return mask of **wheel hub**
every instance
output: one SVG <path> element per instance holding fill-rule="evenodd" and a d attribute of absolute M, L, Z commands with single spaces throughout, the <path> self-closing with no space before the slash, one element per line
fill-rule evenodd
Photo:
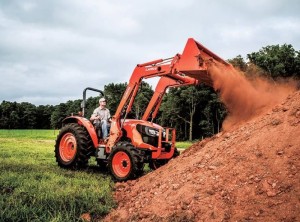
<path fill-rule="evenodd" d="M 120 152 L 115 153 L 113 158 L 112 161 L 112 168 L 115 174 L 119 177 L 125 177 L 130 173 L 131 169 L 131 161 L 129 156 L 126 152 L 122 151 L 118 151 Z"/>
<path fill-rule="evenodd" d="M 62 138 L 60 142 L 59 148 L 60 154 L 61 159 L 66 162 L 68 162 L 72 160 L 75 156 L 77 151 L 77 144 L 75 136 L 71 133 L 66 133 Z"/>
<path fill-rule="evenodd" d="M 128 165 L 126 160 L 123 160 L 122 162 L 122 166 L 124 167 L 128 167 L 126 166 Z"/>

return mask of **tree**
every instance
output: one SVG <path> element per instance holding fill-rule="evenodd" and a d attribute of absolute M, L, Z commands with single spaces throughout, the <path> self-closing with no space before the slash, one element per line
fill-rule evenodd
<path fill-rule="evenodd" d="M 104 86 L 104 94 L 108 101 L 108 108 L 109 108 L 112 115 L 115 113 L 118 107 L 127 86 L 127 83 L 123 83 L 119 84 L 110 83 L 110 84 Z M 134 102 L 131 113 L 136 118 L 140 118 L 143 112 L 146 108 L 153 93 L 153 91 L 151 87 L 148 83 L 144 82 L 142 82 Z"/>
<path fill-rule="evenodd" d="M 179 107 L 174 107 L 174 103 L 175 105 L 179 96 L 175 94 L 177 94 L 177 90 L 171 88 L 168 93 L 165 94 L 163 100 L 161 104 L 160 110 L 156 118 L 157 118 L 161 125 L 167 125 L 171 127 L 174 127 L 176 123 L 178 124 L 177 118 L 176 116 L 179 111 Z"/>
<path fill-rule="evenodd" d="M 203 120 L 199 123 L 202 128 L 202 135 L 205 136 L 211 136 L 215 134 L 220 132 L 220 130 L 222 123 L 225 118 L 227 111 L 224 105 L 220 100 L 218 95 L 211 89 L 207 89 L 210 91 L 208 92 L 207 93 L 207 102 L 202 112 L 204 116 Z M 206 121 L 206 125 L 204 124 Z"/>
<path fill-rule="evenodd" d="M 111 83 L 109 84 L 104 86 L 104 93 L 106 98 L 108 102 L 108 107 L 110 110 L 111 114 L 115 113 L 125 90 L 127 86 L 127 83 L 121 83 L 117 84 Z"/>
<path fill-rule="evenodd" d="M 55 129 L 59 129 L 60 128 L 62 124 L 62 120 L 66 117 L 68 116 L 67 113 L 67 107 L 65 103 L 60 103 L 59 105 L 55 106 L 54 110 L 51 115 L 51 127 Z"/>
<path fill-rule="evenodd" d="M 236 57 L 232 59 L 228 59 L 228 62 L 232 64 L 234 67 L 243 72 L 245 72 L 247 69 L 247 64 L 244 60 L 244 58 L 240 55 L 236 56 Z"/>
<path fill-rule="evenodd" d="M 195 124 L 196 114 L 199 113 L 199 106 L 201 111 L 207 102 L 207 98 L 208 94 L 207 88 L 203 88 L 202 84 L 197 86 L 192 86 L 176 88 L 170 89 L 168 95 L 162 104 L 161 111 L 162 109 L 162 122 L 168 124 L 169 121 L 176 129 L 182 129 L 186 130 L 186 126 L 188 126 L 188 133 L 179 131 L 180 136 L 185 137 L 186 134 L 188 134 L 188 140 L 193 140 L 193 130 L 196 129 L 198 124 Z"/>
<path fill-rule="evenodd" d="M 36 123 L 37 121 L 36 128 L 39 129 L 50 129 L 51 127 L 51 115 L 54 110 L 54 107 L 51 105 L 41 105 L 37 107 L 37 112 Z"/>
<path fill-rule="evenodd" d="M 11 127 L 10 117 L 12 111 L 15 110 L 16 110 L 16 104 L 18 103 L 14 103 L 7 101 L 3 101 L 1 104 L 1 112 L 0 123 L 0 127 L 3 129 L 10 129 Z"/>
<path fill-rule="evenodd" d="M 36 126 L 36 116 L 37 118 L 36 106 L 30 103 L 26 102 L 22 102 L 21 104 L 20 102 L 20 108 L 22 115 L 20 115 L 21 128 L 24 129 L 34 129 Z"/>
<path fill-rule="evenodd" d="M 214 91 L 211 87 L 202 84 L 195 86 L 183 87 L 171 89 L 169 91 L 165 96 L 161 106 L 160 118 L 159 119 L 161 125 L 165 125 L 176 128 L 177 135 L 176 137 L 181 140 L 187 140 L 197 139 L 209 136 L 219 132 L 223 121 L 226 115 L 226 109 L 219 99 L 218 95 Z"/>
<path fill-rule="evenodd" d="M 135 118 L 139 120 L 145 111 L 154 92 L 153 91 L 151 87 L 148 83 L 142 81 L 141 85 L 139 89 L 136 97 L 132 108 L 132 112 L 135 114 Z"/>
<path fill-rule="evenodd" d="M 295 77 L 300 78 L 300 59 L 299 52 L 294 49 L 291 44 L 285 44 L 283 45 L 273 45 L 262 48 L 259 52 L 255 52 L 248 54 L 247 53 L 247 57 L 251 63 L 252 63 L 263 69 L 267 75 L 273 78 L 282 77 Z"/>
<path fill-rule="evenodd" d="M 95 108 L 99 106 L 99 101 L 100 97 L 98 96 L 96 97 L 89 97 L 86 102 L 85 115 L 85 117 L 89 119 L 91 116 Z"/>
<path fill-rule="evenodd" d="M 81 102 L 82 100 L 80 99 L 76 99 L 78 100 L 70 101 L 72 100 L 67 101 L 66 106 L 67 107 L 66 111 L 66 115 L 68 116 L 73 115 L 77 115 L 80 110 L 81 112 Z"/>
<path fill-rule="evenodd" d="M 17 112 L 15 110 L 11 112 L 10 115 L 10 119 L 9 117 L 10 121 L 10 127 L 8 127 L 12 129 L 16 129 L 20 128 L 20 123 L 19 119 L 20 119 Z"/>
<path fill-rule="evenodd" d="M 180 93 L 180 95 L 183 99 L 182 103 L 183 102 L 185 103 L 186 111 L 183 112 L 189 115 L 184 115 L 182 117 L 179 113 L 178 117 L 180 118 L 189 125 L 189 140 L 191 141 L 193 137 L 193 132 L 194 118 L 194 114 L 195 116 L 197 106 L 202 102 L 205 96 L 203 91 L 197 89 L 200 89 L 194 86 L 189 86 L 191 87 L 183 88 L 181 95 Z"/>

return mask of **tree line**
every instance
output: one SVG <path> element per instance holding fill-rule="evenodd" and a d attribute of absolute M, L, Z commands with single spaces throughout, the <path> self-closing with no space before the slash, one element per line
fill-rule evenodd
<path fill-rule="evenodd" d="M 163 99 L 158 115 L 154 122 L 164 126 L 168 126 L 176 128 L 178 140 L 190 140 L 197 139 L 209 136 L 219 132 L 223 121 L 226 115 L 226 109 L 219 99 L 218 95 L 209 87 L 202 84 L 197 86 L 188 86 L 170 89 Z M 27 102 L 18 103 L 16 102 L 3 101 L 0 105 L 0 129 L 59 129 L 64 118 L 71 115 L 76 115 L 81 109 L 81 99 L 55 105 L 42 105 L 36 106 Z M 247 54 L 246 60 L 240 55 L 227 61 L 238 69 L 244 72 L 246 76 L 251 77 L 258 74 L 275 80 L 278 78 L 291 78 L 300 79 L 300 52 L 295 50 L 292 45 L 285 44 L 283 45 L 273 45 L 264 47 L 257 52 Z M 153 94 L 153 90 L 149 84 L 142 82 L 142 86 L 134 102 L 132 111 L 129 117 L 139 119 L 141 118 Z M 115 112 L 128 83 L 121 83 L 117 84 L 111 83 L 104 86 L 104 94 L 108 101 L 108 107 L 112 114 Z M 98 102 L 99 96 L 87 98 L 85 116 L 89 118 L 94 109 L 98 106 Z"/>

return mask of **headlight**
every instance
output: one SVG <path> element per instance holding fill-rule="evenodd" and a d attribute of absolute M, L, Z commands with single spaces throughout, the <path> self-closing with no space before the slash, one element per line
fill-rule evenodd
<path fill-rule="evenodd" d="M 146 135 L 152 137 L 158 137 L 159 135 L 159 131 L 158 129 L 147 126 L 146 126 L 139 124 L 137 125 L 137 129 L 141 134 Z"/>
<path fill-rule="evenodd" d="M 152 128 L 148 128 L 148 131 L 151 136 L 159 136 L 159 131 L 155 129 Z"/>
<path fill-rule="evenodd" d="M 167 137 L 166 136 L 166 130 L 164 128 L 162 134 L 163 138 Z"/>

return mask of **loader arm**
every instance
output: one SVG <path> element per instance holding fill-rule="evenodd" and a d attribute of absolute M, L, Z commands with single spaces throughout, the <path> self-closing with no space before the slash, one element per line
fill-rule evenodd
<path fill-rule="evenodd" d="M 198 84 L 198 80 L 187 76 L 184 76 L 184 81 L 179 81 L 166 76 L 162 76 L 164 77 L 161 77 L 157 85 L 154 93 L 148 105 L 142 118 L 142 120 L 148 120 L 150 115 L 151 115 L 151 122 L 153 121 L 157 114 L 161 104 L 164 95 L 167 89 L 173 87 L 178 87 L 190 85 L 196 85 Z"/>
<path fill-rule="evenodd" d="M 189 38 L 182 54 L 177 54 L 173 57 L 166 59 L 160 59 L 137 65 L 134 70 L 129 81 L 129 83 L 123 95 L 119 105 L 112 119 L 109 139 L 106 144 L 106 152 L 110 153 L 112 148 L 122 136 L 122 126 L 127 116 L 131 109 L 142 80 L 145 79 L 159 76 L 169 78 L 176 82 L 184 82 L 187 80 L 186 76 L 196 80 L 200 83 L 204 83 L 208 85 L 212 86 L 212 81 L 209 73 L 209 69 L 212 64 L 230 67 L 230 65 L 218 56 L 193 39 L 194 38 Z M 155 94 L 156 99 L 160 97 Z M 161 90 L 165 91 L 163 86 Z M 123 120 L 120 119 L 123 114 Z M 166 79 L 161 81 L 167 81 Z M 155 101 L 151 102 L 155 104 Z M 160 101 L 158 105 L 159 106 L 161 101 Z"/>

